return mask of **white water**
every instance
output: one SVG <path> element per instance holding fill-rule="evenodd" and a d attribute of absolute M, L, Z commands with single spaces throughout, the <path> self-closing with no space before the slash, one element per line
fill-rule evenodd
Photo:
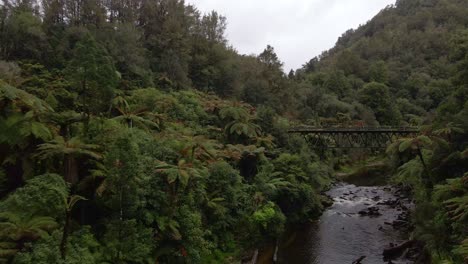
<path fill-rule="evenodd" d="M 390 243 L 399 244 L 406 239 L 404 234 L 384 222 L 390 223 L 396 220 L 402 209 L 398 207 L 393 208 L 387 205 L 379 205 L 378 203 L 386 200 L 398 198 L 390 187 L 360 187 L 342 184 L 335 187 L 327 193 L 334 199 L 334 204 L 324 212 L 319 221 L 306 226 L 297 231 L 293 242 L 280 250 L 279 263 L 297 264 L 350 264 L 362 256 L 367 256 L 361 264 L 373 264 L 388 263 L 383 260 L 382 254 L 384 249 L 389 247 Z M 382 216 L 362 216 L 357 213 L 370 207 L 378 207 Z M 413 263 L 406 259 L 402 258 L 391 262 L 396 264 Z M 402 199 L 404 201 L 409 205 L 409 201 Z"/>

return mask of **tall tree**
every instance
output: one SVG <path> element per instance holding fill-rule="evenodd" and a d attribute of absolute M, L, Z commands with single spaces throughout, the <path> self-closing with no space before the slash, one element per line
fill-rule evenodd
<path fill-rule="evenodd" d="M 373 82 L 366 85 L 358 91 L 359 101 L 366 106 L 373 110 L 377 119 L 381 125 L 394 125 L 400 122 L 401 115 L 393 102 L 391 97 L 387 86 L 383 84 Z"/>
<path fill-rule="evenodd" d="M 216 11 L 212 11 L 209 13 L 204 15 L 201 19 L 199 23 L 200 30 L 200 34 L 207 40 L 211 43 L 227 44 L 227 41 L 225 37 L 225 32 L 227 25 L 227 20 L 225 16 L 219 15 Z"/>
<path fill-rule="evenodd" d="M 268 66 L 268 68 L 275 70 L 280 70 L 282 71 L 283 64 L 279 59 L 273 47 L 269 45 L 267 45 L 263 52 L 258 55 L 258 58 L 260 61 Z"/>
<path fill-rule="evenodd" d="M 158 80 L 164 80 L 167 78 L 176 84 L 177 88 L 184 88 L 191 84 L 188 75 L 188 69 L 190 58 L 190 29 L 195 25 L 197 13 L 194 9 L 186 6 L 183 0 L 165 0 L 151 1 L 145 0 L 142 4 L 139 21 L 139 25 L 143 28 L 146 47 L 151 53 L 151 69 L 158 74 Z"/>
<path fill-rule="evenodd" d="M 78 158 L 82 157 L 86 157 L 98 160 L 102 158 L 101 154 L 98 153 L 97 150 L 100 146 L 89 144 L 83 143 L 80 139 L 76 137 L 66 140 L 62 137 L 58 137 L 53 140 L 49 142 L 42 144 L 38 146 L 38 151 L 37 156 L 41 159 L 45 159 L 54 158 L 58 157 L 63 159 L 62 162 L 62 173 L 64 176 L 67 183 L 76 184 L 80 180 L 79 175 L 79 163 Z"/>
<path fill-rule="evenodd" d="M 78 93 L 79 99 L 79 109 L 88 115 L 93 114 L 98 114 L 109 109 L 111 105 L 111 101 L 118 79 L 118 74 L 111 59 L 107 54 L 106 50 L 102 46 L 98 44 L 92 36 L 88 34 L 80 41 L 76 45 L 73 51 L 73 57 L 65 70 L 74 90 Z"/>
<path fill-rule="evenodd" d="M 65 23 L 65 0 L 42 0 L 42 4 L 44 20 L 43 21 L 45 27 L 50 27 L 56 25 L 60 25 Z"/>

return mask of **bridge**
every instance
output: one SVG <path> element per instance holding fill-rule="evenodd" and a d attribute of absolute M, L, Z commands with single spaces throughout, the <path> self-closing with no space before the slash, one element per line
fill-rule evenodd
<path fill-rule="evenodd" d="M 334 148 L 346 149 L 353 148 L 358 148 L 379 149 L 386 148 L 391 143 L 400 138 L 416 135 L 420 132 L 418 127 L 353 127 L 313 127 L 303 126 L 288 130 L 288 133 L 293 134 L 299 134 L 304 136 L 307 141 L 312 147 L 321 149 Z"/>

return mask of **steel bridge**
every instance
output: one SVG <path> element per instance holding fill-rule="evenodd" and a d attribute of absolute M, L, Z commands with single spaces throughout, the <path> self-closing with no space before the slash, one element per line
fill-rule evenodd
<path fill-rule="evenodd" d="M 415 135 L 419 134 L 419 127 L 347 127 L 311 127 L 303 126 L 288 130 L 288 133 L 293 134 L 298 134 L 303 135 L 306 140 L 312 147 L 321 149 L 336 148 L 345 149 L 356 148 L 379 149 L 385 148 L 390 144 L 399 138 Z"/>

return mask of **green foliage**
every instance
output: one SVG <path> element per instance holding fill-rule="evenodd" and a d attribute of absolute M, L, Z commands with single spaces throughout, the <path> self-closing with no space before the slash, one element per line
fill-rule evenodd
<path fill-rule="evenodd" d="M 104 164 L 107 169 L 105 172 L 105 178 L 103 195 L 106 199 L 106 205 L 114 211 L 113 218 L 117 218 L 121 220 L 129 218 L 137 207 L 139 201 L 137 193 L 134 191 L 137 187 L 141 177 L 140 165 L 138 160 L 140 156 L 140 150 L 135 138 L 136 136 L 132 130 L 121 130 L 109 147 L 105 157 Z"/>
<path fill-rule="evenodd" d="M 27 182 L 27 184 L 23 187 L 18 189 L 4 200 L 0 204 L 1 211 L 19 213 L 24 216 L 48 216 L 61 219 L 65 209 L 65 204 L 64 202 L 68 196 L 68 188 L 61 176 L 54 174 L 44 174 L 46 175 L 37 176 Z"/>
<path fill-rule="evenodd" d="M 263 231 L 273 237 L 278 236 L 282 234 L 284 230 L 284 226 L 286 218 L 276 206 L 273 202 L 269 202 L 262 206 L 252 214 L 252 220 L 256 225 L 260 225 L 263 229 Z"/>
<path fill-rule="evenodd" d="M 26 10 L 20 10 L 19 8 L 8 17 L 5 24 L 2 28 L 2 38 L 1 49 L 3 57 L 8 60 L 13 58 L 18 59 L 41 59 L 44 51 L 48 46 L 45 40 L 46 36 L 41 26 L 41 19 L 33 13 L 32 9 Z"/>
<path fill-rule="evenodd" d="M 20 251 L 29 243 L 41 239 L 47 238 L 49 233 L 59 227 L 58 223 L 63 217 L 66 205 L 64 202 L 68 194 L 68 189 L 61 176 L 50 174 L 45 175 L 37 176 L 27 182 L 25 186 L 18 189 L 4 200 L 0 202 L 0 259 L 11 259 L 16 253 Z"/>
<path fill-rule="evenodd" d="M 58 231 L 54 232 L 49 236 L 29 246 L 28 250 L 22 251 L 15 256 L 13 263 L 17 264 L 36 263 L 42 264 L 51 263 L 76 264 L 81 263 L 85 264 L 100 263 L 103 261 L 102 254 L 102 250 L 101 246 L 92 233 L 89 227 L 84 227 L 72 234 L 69 244 L 68 257 L 65 261 L 60 257 L 59 244 L 61 234 Z"/>
<path fill-rule="evenodd" d="M 248 111 L 247 109 L 241 106 L 229 106 L 220 110 L 219 114 L 221 119 L 227 122 L 224 129 L 229 138 L 235 142 L 241 142 L 246 143 L 250 141 L 254 140 L 261 135 L 261 127 L 254 123 L 255 119 Z"/>
<path fill-rule="evenodd" d="M 80 138 L 76 137 L 70 139 L 66 139 L 60 136 L 46 143 L 38 145 L 37 150 L 36 156 L 40 159 L 48 159 L 57 157 L 63 159 L 63 167 L 62 171 L 66 181 L 69 183 L 74 184 L 79 181 L 78 169 L 78 165 L 77 158 L 84 156 L 98 160 L 102 158 L 101 154 L 97 152 L 99 146 L 92 144 L 87 144 L 83 142 Z"/>
<path fill-rule="evenodd" d="M 157 172 L 164 173 L 167 177 L 167 181 L 170 185 L 176 182 L 176 181 L 180 183 L 183 189 L 188 185 L 190 178 L 202 177 L 199 172 L 196 168 L 193 168 L 193 164 L 188 163 L 184 160 L 179 160 L 178 165 L 171 165 L 162 163 L 156 167 Z"/>
<path fill-rule="evenodd" d="M 69 155 L 83 155 L 88 156 L 95 159 L 100 159 L 103 157 L 94 151 L 100 148 L 96 145 L 86 144 L 82 142 L 79 138 L 75 137 L 70 139 L 66 141 L 63 137 L 57 137 L 57 138 L 47 143 L 42 144 L 38 146 L 38 152 L 37 154 L 40 158 L 45 159 L 56 156 Z"/>
<path fill-rule="evenodd" d="M 65 70 L 72 86 L 79 96 L 81 110 L 87 113 L 92 113 L 96 114 L 109 108 L 111 99 L 117 82 L 118 77 L 111 58 L 107 54 L 106 50 L 97 43 L 92 36 L 87 35 L 77 43 L 73 51 L 73 57 L 68 64 Z"/>
<path fill-rule="evenodd" d="M 370 108 L 375 114 L 377 121 L 383 125 L 391 125 L 398 124 L 400 119 L 400 114 L 393 104 L 388 87 L 386 85 L 374 82 L 366 85 L 361 89 L 359 91 L 359 102 Z"/>
<path fill-rule="evenodd" d="M 462 257 L 463 260 L 466 261 L 468 260 L 468 239 L 466 239 L 462 241 L 462 243 L 453 250 L 454 253 Z"/>
<path fill-rule="evenodd" d="M 107 263 L 126 263 L 130 262 L 135 263 L 147 263 L 151 258 L 152 247 L 153 241 L 151 229 L 140 224 L 135 220 L 127 220 L 123 221 L 119 220 L 120 221 L 113 221 L 107 224 L 106 232 L 103 237 L 104 241 L 104 246 L 103 257 Z"/>
<path fill-rule="evenodd" d="M 147 1 L 77 1 L 10 1 L 0 7 L 0 165 L 1 255 L 16 263 L 217 263 L 236 261 L 242 253 L 280 236 L 287 224 L 301 223 L 319 215 L 323 209 L 320 193 L 330 182 L 330 161 L 320 160 L 302 137 L 286 134 L 290 127 L 300 122 L 319 126 L 429 125 L 422 136 L 397 141 L 388 149 L 396 175 L 393 180 L 413 190 L 416 203 L 414 217 L 416 238 L 424 240 L 435 259 L 462 263 L 466 257 L 466 191 L 468 111 L 467 74 L 467 6 L 464 0 L 422 1 L 401 0 L 385 9 L 363 26 L 346 32 L 333 48 L 286 76 L 283 65 L 273 47 L 269 46 L 259 55 L 240 55 L 225 39 L 226 19 L 214 11 L 204 15 L 194 6 L 179 0 Z M 64 177 L 50 174 L 34 176 L 57 171 Z M 342 154 L 329 151 L 328 156 Z"/>
<path fill-rule="evenodd" d="M 379 61 L 373 64 L 372 64 L 369 70 L 369 77 L 371 82 L 376 82 L 386 84 L 388 81 L 389 76 L 388 75 L 388 70 L 387 66 L 384 61 Z"/>

